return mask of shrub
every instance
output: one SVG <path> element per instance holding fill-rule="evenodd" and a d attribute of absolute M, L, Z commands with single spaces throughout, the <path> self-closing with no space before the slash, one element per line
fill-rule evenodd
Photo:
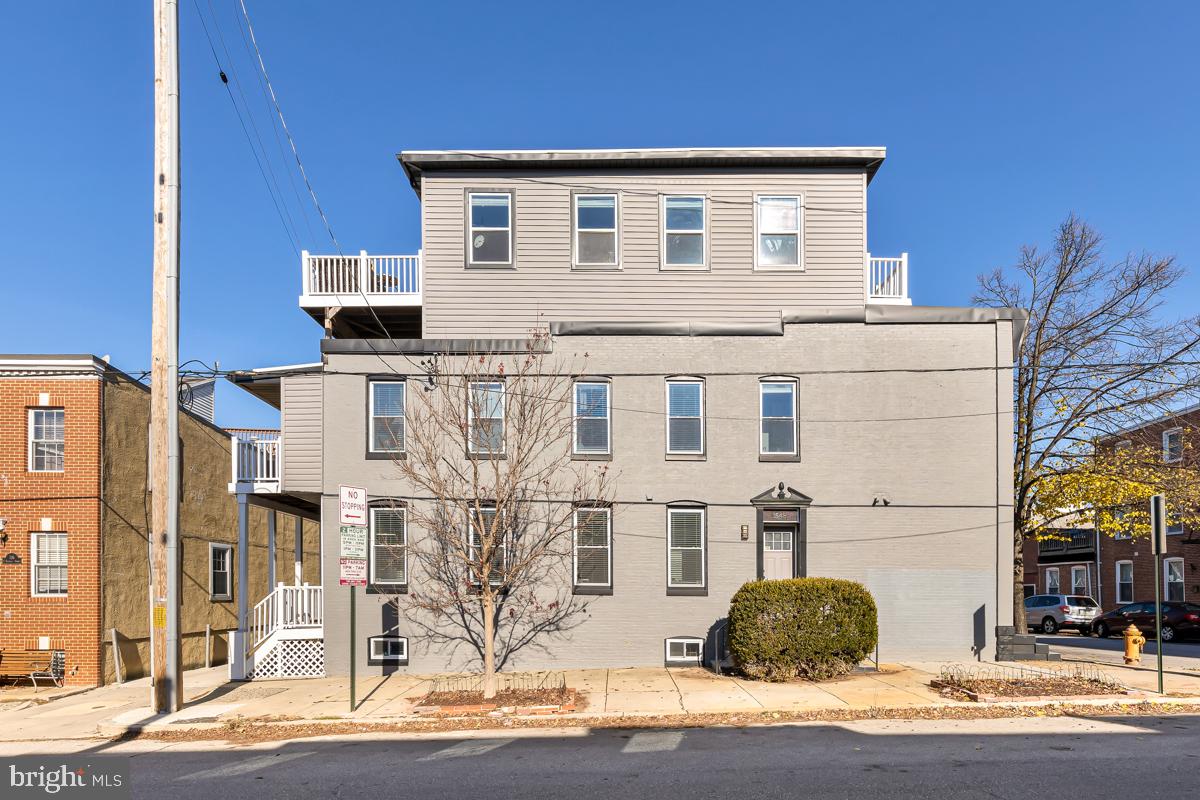
<path fill-rule="evenodd" d="M 874 648 L 878 639 L 877 608 L 871 594 L 860 584 L 852 581 L 826 578 L 799 578 L 788 580 L 764 580 L 745 583 L 732 599 L 729 617 L 729 645 L 735 663 L 750 678 L 780 681 L 796 677 L 814 680 L 830 679 L 851 672 Z"/>

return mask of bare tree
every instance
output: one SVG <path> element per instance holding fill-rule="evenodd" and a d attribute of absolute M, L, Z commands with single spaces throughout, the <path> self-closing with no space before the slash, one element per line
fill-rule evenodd
<path fill-rule="evenodd" d="M 409 611 L 409 622 L 422 628 L 431 641 L 453 647 L 465 645 L 479 658 L 485 698 L 496 693 L 496 673 L 521 648 L 543 646 L 544 637 L 563 634 L 581 622 L 585 604 L 572 594 L 575 537 L 610 535 L 612 474 L 607 463 L 575 460 L 572 456 L 576 423 L 574 377 L 580 370 L 551 357 L 548 334 L 537 330 L 527 341 L 526 351 L 515 354 L 477 353 L 443 361 L 422 392 L 412 391 L 404 430 L 405 456 L 394 463 L 414 495 L 402 499 L 412 537 L 406 548 L 416 568 L 408 596 L 397 597 L 397 606 Z"/>
<path fill-rule="evenodd" d="M 1100 234 L 1073 214 L 1059 225 L 1052 249 L 1025 246 L 1015 267 L 980 276 L 976 304 L 1025 308 L 1030 312 L 1029 326 L 1016 356 L 1014 486 L 1014 608 L 1017 630 L 1025 630 L 1022 545 L 1027 538 L 1047 535 L 1057 521 L 1081 508 L 1050 509 L 1038 497 L 1048 480 L 1074 471 L 1094 453 L 1095 442 L 1125 427 L 1163 414 L 1198 389 L 1196 358 L 1200 350 L 1200 319 L 1163 320 L 1159 310 L 1185 272 L 1172 258 L 1141 254 L 1105 261 Z"/>

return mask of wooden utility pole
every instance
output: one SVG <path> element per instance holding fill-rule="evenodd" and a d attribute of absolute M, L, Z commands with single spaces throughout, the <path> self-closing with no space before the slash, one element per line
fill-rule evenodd
<path fill-rule="evenodd" d="M 180 670 L 178 520 L 179 477 L 178 418 L 178 302 L 180 206 L 178 17 L 177 0 L 154 0 L 155 49 L 154 102 L 155 147 L 151 418 L 151 579 L 149 603 L 151 611 L 151 705 L 157 714 L 175 711 L 182 707 L 182 675 Z"/>

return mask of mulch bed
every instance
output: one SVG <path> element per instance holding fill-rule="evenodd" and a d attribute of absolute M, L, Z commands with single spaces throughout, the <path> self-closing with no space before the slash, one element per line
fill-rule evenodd
<path fill-rule="evenodd" d="M 957 700 L 969 700 L 977 702 L 994 702 L 1012 699 L 1046 699 L 1087 698 L 1129 694 L 1121 685 L 1098 679 L 1078 676 L 1035 675 L 1026 677 L 998 678 L 941 678 L 931 682 L 931 687 L 938 690 L 941 696 Z"/>
<path fill-rule="evenodd" d="M 573 689 L 559 687 L 535 689 L 504 689 L 497 692 L 494 698 L 485 701 L 482 691 L 469 691 L 465 690 L 432 692 L 425 696 L 414 708 L 415 713 L 427 715 L 450 715 L 455 716 L 497 712 L 523 714 L 547 714 L 571 712 L 583 709 L 583 701 Z"/>

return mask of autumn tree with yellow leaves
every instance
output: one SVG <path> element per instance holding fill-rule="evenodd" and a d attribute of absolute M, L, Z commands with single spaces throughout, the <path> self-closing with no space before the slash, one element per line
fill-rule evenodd
<path fill-rule="evenodd" d="M 1052 537 L 1055 525 L 1080 514 L 1095 515 L 1103 533 L 1131 529 L 1134 535 L 1147 533 L 1146 502 L 1151 494 L 1164 493 L 1177 519 L 1194 514 L 1197 504 L 1194 460 L 1166 463 L 1148 443 L 1134 442 L 1128 448 L 1112 446 L 1117 432 L 1166 415 L 1195 398 L 1200 389 L 1200 318 L 1168 319 L 1163 313 L 1164 302 L 1173 296 L 1185 272 L 1172 258 L 1142 253 L 1111 260 L 1104 257 L 1101 235 L 1074 214 L 1058 226 L 1052 247 L 1025 246 L 1015 266 L 980 277 L 976 304 L 1027 309 L 1031 317 L 1015 356 L 1013 617 L 1018 630 L 1025 630 L 1022 545 L 1027 539 Z"/>

